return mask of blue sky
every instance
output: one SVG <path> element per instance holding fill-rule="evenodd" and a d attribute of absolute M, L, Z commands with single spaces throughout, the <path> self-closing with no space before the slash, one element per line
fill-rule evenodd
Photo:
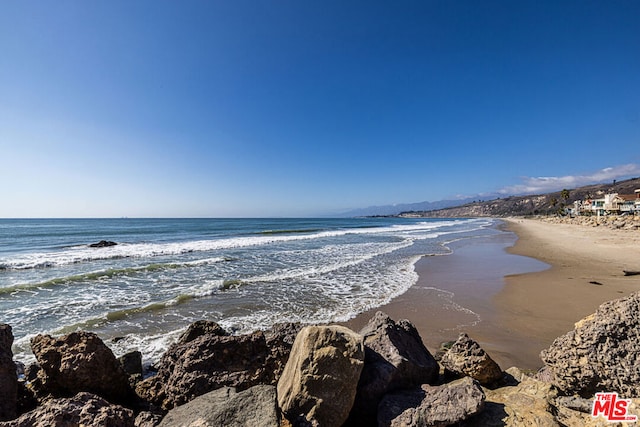
<path fill-rule="evenodd" d="M 367 206 L 443 199 L 494 192 L 523 192 L 640 175 L 640 2 L 636 1 L 254 1 L 30 1 L 0 2 L 0 217 L 223 216 L 311 216 Z"/>

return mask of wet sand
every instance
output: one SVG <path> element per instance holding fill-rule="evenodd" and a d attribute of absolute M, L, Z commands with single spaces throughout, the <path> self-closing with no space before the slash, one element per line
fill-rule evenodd
<path fill-rule="evenodd" d="M 422 258 L 415 266 L 420 279 L 412 288 L 383 307 L 363 313 L 346 324 L 358 331 L 378 309 L 395 319 L 408 318 L 418 329 L 427 347 L 434 353 L 443 341 L 454 340 L 462 330 L 479 342 L 504 369 L 513 366 L 534 370 L 541 366 L 539 352 L 550 345 L 554 339 L 572 329 L 574 323 L 594 311 L 603 302 L 640 290 L 640 276 L 623 276 L 622 269 L 640 270 L 640 233 L 561 224 L 550 224 L 536 220 L 512 219 L 505 222 L 506 229 L 516 233 L 507 232 L 491 237 L 465 240 L 448 245 L 453 251 L 452 255 Z"/>

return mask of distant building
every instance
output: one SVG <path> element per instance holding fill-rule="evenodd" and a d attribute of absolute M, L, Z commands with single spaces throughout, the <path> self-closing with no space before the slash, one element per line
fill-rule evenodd
<path fill-rule="evenodd" d="M 633 195 L 621 195 L 617 193 L 613 193 L 605 194 L 603 198 L 593 199 L 587 199 L 583 201 L 578 201 L 574 202 L 574 206 L 570 213 L 577 215 L 608 215 L 631 214 L 640 215 L 640 189 L 636 189 Z"/>

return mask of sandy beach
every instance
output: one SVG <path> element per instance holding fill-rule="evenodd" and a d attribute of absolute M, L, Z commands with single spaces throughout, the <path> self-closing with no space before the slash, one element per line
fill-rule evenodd
<path fill-rule="evenodd" d="M 455 339 L 462 330 L 478 341 L 504 369 L 513 366 L 534 370 L 541 366 L 539 352 L 550 345 L 554 339 L 572 329 L 575 322 L 590 314 L 603 302 L 640 290 L 640 276 L 624 276 L 623 270 L 640 270 L 640 232 L 634 231 L 612 230 L 608 228 L 549 223 L 540 220 L 519 218 L 505 220 L 504 228 L 514 233 L 504 233 L 498 237 L 453 243 L 449 245 L 453 251 L 452 255 L 422 258 L 415 266 L 420 279 L 409 291 L 379 309 L 395 319 L 407 318 L 417 327 L 427 347 L 434 353 L 442 342 Z M 370 310 L 351 320 L 348 325 L 358 331 L 377 310 Z"/>

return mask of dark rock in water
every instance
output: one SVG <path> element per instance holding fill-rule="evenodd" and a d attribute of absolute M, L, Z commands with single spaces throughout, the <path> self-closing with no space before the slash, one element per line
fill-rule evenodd
<path fill-rule="evenodd" d="M 101 427 L 105 426 L 114 427 L 134 427 L 134 415 L 133 411 L 117 405 L 112 404 L 100 397 L 90 393 L 82 392 L 70 398 L 58 398 L 47 400 L 42 405 L 12 421 L 2 424 L 3 427 L 43 426 L 52 427 L 69 427 L 74 426 Z"/>
<path fill-rule="evenodd" d="M 627 297 L 607 302 L 601 305 L 595 313 L 576 323 L 575 329 L 556 339 L 548 349 L 542 351 L 541 356 L 553 384 L 566 394 L 578 394 L 584 397 L 592 397 L 597 391 L 616 392 L 625 397 L 633 397 L 640 396 L 640 291 Z"/>
<path fill-rule="evenodd" d="M 130 406 L 134 404 L 135 396 L 128 383 L 128 378 L 122 367 L 111 351 L 100 339 L 95 333 L 80 331 L 57 338 L 46 335 L 38 335 L 31 339 L 31 348 L 40 366 L 37 376 L 39 389 L 37 394 L 42 396 L 48 394 L 58 397 L 67 397 L 83 391 L 93 393 L 105 398 L 111 402 Z"/>
<path fill-rule="evenodd" d="M 12 329 L 10 325 L 0 323 L 0 421 L 13 419 L 17 414 L 18 380 L 16 372 L 16 366 L 13 361 L 12 345 L 14 337 L 13 338 Z"/>
<path fill-rule="evenodd" d="M 258 385 L 239 393 L 233 388 L 226 387 L 204 394 L 185 404 L 170 410 L 159 425 L 159 427 L 207 426 L 242 427 L 246 426 L 257 427 L 279 427 L 279 421 L 275 386 Z"/>
<path fill-rule="evenodd" d="M 468 376 L 450 383 L 439 386 L 423 385 L 416 389 L 400 391 L 386 395 L 380 403 L 378 413 L 378 426 L 383 427 L 422 427 L 433 426 L 443 427 L 457 424 L 480 412 L 484 406 L 485 396 L 479 384 Z"/>
<path fill-rule="evenodd" d="M 88 246 L 92 248 L 100 248 L 114 246 L 118 244 L 118 243 L 111 241 L 101 240 L 101 241 L 97 243 L 89 244 Z"/>
<path fill-rule="evenodd" d="M 440 362 L 447 371 L 458 377 L 469 376 L 483 385 L 490 385 L 495 383 L 503 378 L 503 373 L 498 365 L 480 346 L 477 342 L 469 338 L 467 334 L 462 333 L 456 341 L 451 347 L 442 357 Z"/>
<path fill-rule="evenodd" d="M 410 388 L 425 384 L 432 384 L 437 381 L 439 373 L 439 366 L 433 357 L 424 345 L 415 327 L 406 320 L 402 320 L 397 323 L 382 312 L 377 312 L 360 333 L 364 336 L 365 352 L 365 364 L 359 381 L 357 394 L 349 420 L 349 425 L 375 425 L 378 404 L 384 395 L 395 390 Z"/>
<path fill-rule="evenodd" d="M 340 427 L 347 419 L 355 397 L 357 384 L 364 362 L 364 349 L 362 336 L 343 326 L 310 326 L 303 328 L 297 336 L 284 371 L 277 384 L 278 403 L 284 414 L 292 421 L 303 418 L 305 422 L 315 426 Z"/>
<path fill-rule="evenodd" d="M 212 321 L 204 320 L 199 320 L 189 325 L 186 331 L 182 334 L 178 340 L 178 344 L 184 344 L 189 342 L 203 335 L 208 334 L 218 336 L 228 336 L 229 334 L 217 323 Z"/>

